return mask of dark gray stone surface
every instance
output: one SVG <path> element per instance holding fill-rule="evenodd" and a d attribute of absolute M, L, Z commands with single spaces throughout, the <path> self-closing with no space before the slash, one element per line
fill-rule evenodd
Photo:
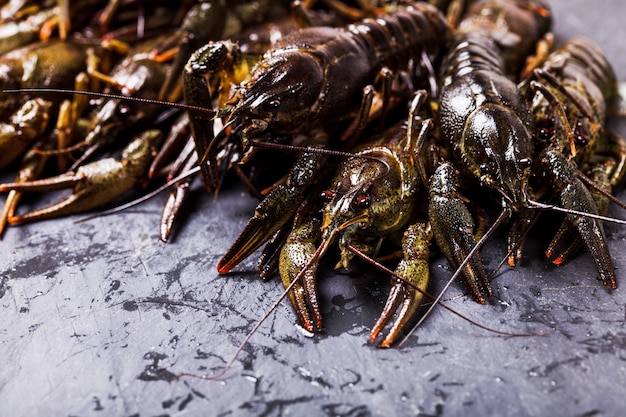
<path fill-rule="evenodd" d="M 438 307 L 402 349 L 380 350 L 367 342 L 368 331 L 380 312 L 388 287 L 385 279 L 374 271 L 334 272 L 324 265 L 319 275 L 327 333 L 310 337 L 297 326 L 291 307 L 283 302 L 261 327 L 220 382 L 188 378 L 171 380 L 177 373 L 215 374 L 228 362 L 247 333 L 281 294 L 279 280 L 260 281 L 255 273 L 253 257 L 227 276 L 216 275 L 215 264 L 249 217 L 255 203 L 242 189 L 230 188 L 216 199 L 198 192 L 198 201 L 189 209 L 187 222 L 170 245 L 158 242 L 158 226 L 162 197 L 120 214 L 75 225 L 72 218 L 10 228 L 0 243 L 0 358 L 0 414 L 18 416 L 121 416 L 236 415 L 380 416 L 384 415 L 615 416 L 623 414 L 626 373 L 626 299 L 621 288 L 609 294 L 600 284 L 591 258 L 585 253 L 558 269 L 543 259 L 540 232 L 532 236 L 524 262 L 514 269 L 503 267 L 494 280 L 495 296 L 485 307 L 462 295 L 463 287 L 453 284 L 447 295 L 449 306 L 487 326 L 510 332 L 549 332 L 545 337 L 503 337 L 478 328 Z M 560 41 L 576 34 L 592 37 L 605 49 L 621 80 L 626 80 L 626 56 L 623 45 L 626 2 L 553 0 L 555 31 Z M 626 280 L 626 228 L 608 225 L 609 241 L 622 287 Z M 482 253 L 487 269 L 494 269 L 504 254 L 501 235 L 491 241 Z M 432 257 L 433 291 L 441 287 L 450 274 L 442 257 Z M 623 211 L 614 209 L 612 214 L 625 217 Z M 626 135 L 623 123 L 617 130 Z"/>

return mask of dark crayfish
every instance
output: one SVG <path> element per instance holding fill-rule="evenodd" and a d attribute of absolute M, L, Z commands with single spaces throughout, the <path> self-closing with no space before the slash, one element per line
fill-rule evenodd
<path fill-rule="evenodd" d="M 299 30 L 286 36 L 253 67 L 228 102 L 225 110 L 226 126 L 213 137 L 213 130 L 207 127 L 206 114 L 192 114 L 192 130 L 199 156 L 208 162 L 208 169 L 204 169 L 203 176 L 208 187 L 217 188 L 220 182 L 216 165 L 216 156 L 228 141 L 239 140 L 244 151 L 248 150 L 251 143 L 271 135 L 288 135 L 321 129 L 331 133 L 341 120 L 359 114 L 363 120 L 369 117 L 369 106 L 362 104 L 372 98 L 363 92 L 367 86 L 374 84 L 385 67 L 393 71 L 408 70 L 428 77 L 427 61 L 435 61 L 447 38 L 447 25 L 441 12 L 432 5 L 417 2 L 412 6 L 400 9 L 392 15 L 382 15 L 375 19 L 367 19 L 344 28 L 314 27 Z M 190 104 L 207 106 L 211 101 L 209 85 L 214 85 L 213 77 L 238 55 L 237 46 L 226 43 L 209 44 L 195 53 L 185 69 L 185 101 Z"/>
<path fill-rule="evenodd" d="M 285 48 L 283 38 L 300 27 L 321 26 L 345 26 L 345 20 L 359 20 L 364 16 L 372 13 L 372 8 L 363 5 L 358 9 L 338 1 L 330 1 L 319 7 L 315 7 L 314 2 L 297 2 L 293 4 L 293 13 L 289 15 L 279 8 L 275 7 L 267 8 L 268 4 L 262 3 L 256 19 L 270 13 L 270 18 L 260 24 L 251 25 L 250 17 L 240 9 L 231 14 L 239 16 L 238 21 L 246 30 L 232 35 L 231 39 L 211 43 L 198 51 L 197 56 L 190 61 L 188 68 L 187 85 L 196 88 L 198 83 L 202 84 L 202 80 L 196 77 L 200 75 L 207 76 L 212 95 L 218 95 L 217 103 L 220 108 L 230 106 L 231 85 L 238 85 L 250 74 L 249 69 L 259 60 L 266 51 L 278 48 Z M 161 240 L 167 241 L 175 218 L 189 192 L 189 187 L 192 177 L 178 182 L 176 187 L 168 197 L 162 216 L 161 227 Z M 173 166 L 176 170 L 170 170 L 170 177 L 176 176 L 198 162 L 196 150 L 186 144 Z M 212 158 L 212 167 L 219 165 L 232 166 L 232 161 L 240 160 L 240 146 L 231 143 L 218 146 L 222 155 L 219 162 Z M 161 165 L 170 149 L 177 149 L 178 141 L 166 141 L 165 152 L 155 160 L 155 168 Z M 207 90 L 200 84 L 201 97 L 195 98 L 187 97 L 188 101 L 198 103 L 210 100 Z M 211 9 L 197 5 L 213 18 L 219 13 L 220 7 Z M 213 135 L 208 134 L 199 138 L 196 130 L 196 142 L 206 143 Z M 188 122 L 182 120 L 175 125 L 188 129 Z M 177 138 L 183 142 L 182 136 L 177 133 L 172 139 Z M 199 65 L 209 65 L 196 73 Z M 193 43 L 201 38 L 194 34 Z M 176 67 L 175 63 L 170 69 L 170 75 Z M 229 33 L 232 29 L 224 28 L 224 33 Z M 207 130 L 203 128 L 200 133 L 204 135 Z M 321 45 L 329 50 L 334 47 Z M 179 52 L 176 61 L 182 56 Z M 216 172 L 214 168 L 209 174 Z M 182 27 L 180 33 L 185 31 Z"/>
<path fill-rule="evenodd" d="M 588 213 L 605 215 L 609 212 L 607 195 L 623 176 L 626 157 L 626 143 L 622 138 L 605 129 L 607 114 L 617 98 L 617 86 L 613 69 L 596 44 L 585 38 L 575 38 L 568 41 L 547 57 L 540 67 L 536 68 L 524 83 L 523 89 L 530 98 L 536 127 L 535 135 L 541 151 L 536 158 L 537 169 L 544 174 L 537 178 L 533 187 L 535 194 L 547 193 L 549 198 L 556 191 L 564 208 Z M 610 288 L 618 286 L 601 221 L 569 214 L 546 251 L 548 257 L 555 257 L 554 263 L 560 264 L 579 248 L 585 245 L 592 255 L 604 285 Z M 583 183 L 582 171 L 594 182 Z M 563 245 L 563 252 L 555 253 Z"/>
<path fill-rule="evenodd" d="M 534 154 L 534 124 L 528 103 L 522 96 L 513 80 L 519 72 L 526 56 L 534 50 L 536 44 L 549 28 L 550 14 L 546 4 L 541 1 L 502 1 L 478 1 L 471 4 L 465 16 L 461 21 L 442 65 L 442 89 L 439 101 L 439 124 L 445 147 L 450 149 L 452 160 L 464 179 L 476 182 L 500 195 L 503 207 L 515 216 L 515 224 L 528 224 L 528 180 Z M 430 218 L 438 245 L 443 248 L 451 264 L 458 266 L 471 251 L 475 242 L 471 228 L 460 229 L 456 236 L 445 232 L 451 230 L 457 221 L 450 213 L 433 213 Z M 463 276 L 477 302 L 484 303 L 491 296 L 490 286 L 477 253 L 463 270 Z M 453 248 L 465 241 L 466 246 L 459 250 Z"/>
<path fill-rule="evenodd" d="M 574 165 L 561 152 L 573 157 L 579 147 L 581 162 L 597 154 L 593 147 L 583 151 L 583 142 L 596 140 L 605 122 L 605 103 L 615 89 L 612 71 L 604 58 L 599 58 L 597 49 L 571 45 L 546 60 L 545 67 L 535 70 L 527 83 L 529 93 L 522 93 L 513 82 L 523 63 L 522 56 L 503 52 L 512 50 L 506 39 L 523 39 L 529 49 L 535 43 L 548 27 L 549 11 L 543 2 L 482 2 L 487 9 L 496 3 L 505 6 L 497 16 L 510 23 L 508 16 L 530 15 L 536 24 L 516 33 L 488 30 L 463 30 L 483 20 L 470 17 L 460 23 L 450 54 L 444 62 L 443 83 L 439 119 L 445 140 L 452 153 L 453 161 L 466 181 L 479 184 L 500 196 L 503 209 L 512 219 L 507 245 L 509 265 L 513 266 L 522 256 L 523 243 L 528 232 L 537 219 L 541 202 L 556 195 L 565 208 L 572 210 L 563 228 L 571 233 L 559 232 L 548 254 L 576 229 L 575 243 L 562 253 L 569 253 L 572 247 L 580 247 L 581 240 L 590 248 L 603 282 L 608 287 L 616 287 L 615 276 L 600 221 L 592 217 L 598 213 L 593 198 L 577 173 Z M 464 276 L 476 300 L 483 303 L 489 298 L 491 290 L 478 256 L 474 256 L 464 270 Z M 441 215 L 438 222 L 431 217 L 437 243 L 444 248 L 452 248 L 458 241 L 445 232 L 458 219 Z M 459 265 L 475 244 L 468 236 L 463 251 L 449 251 L 450 264 Z M 618 156 L 611 159 L 621 161 L 623 145 L 618 144 Z M 510 15 L 502 11 L 511 10 Z M 482 11 L 481 16 L 490 14 Z"/>

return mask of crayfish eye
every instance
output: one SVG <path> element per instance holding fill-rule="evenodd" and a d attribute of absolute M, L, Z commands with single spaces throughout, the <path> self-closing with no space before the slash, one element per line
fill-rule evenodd
<path fill-rule="evenodd" d="M 525 168 L 530 168 L 532 164 L 532 160 L 529 158 L 523 158 L 518 161 L 520 167 Z"/>
<path fill-rule="evenodd" d="M 120 104 L 117 109 L 118 114 L 123 115 L 129 114 L 131 110 L 129 106 L 125 104 Z"/>
<path fill-rule="evenodd" d="M 540 127 L 539 130 L 539 138 L 545 141 L 551 139 L 554 133 L 554 129 L 550 128 Z"/>
<path fill-rule="evenodd" d="M 333 191 L 329 190 L 325 190 L 320 193 L 320 197 L 322 201 L 327 202 L 333 201 L 332 200 L 336 193 Z"/>
<path fill-rule="evenodd" d="M 539 139 L 544 141 L 548 141 L 553 137 L 554 133 L 554 118 L 550 118 L 548 119 L 544 118 L 540 120 L 542 121 L 537 123 L 538 133 Z"/>
<path fill-rule="evenodd" d="M 280 100 L 276 99 L 275 99 L 268 101 L 268 106 L 272 109 L 278 109 L 280 106 Z"/>
<path fill-rule="evenodd" d="M 589 142 L 591 134 L 591 130 L 589 124 L 584 122 L 587 120 L 583 120 L 577 120 L 576 126 L 574 129 L 575 142 L 581 146 L 585 146 Z"/>
<path fill-rule="evenodd" d="M 486 163 L 482 163 L 479 167 L 482 175 L 486 175 L 491 174 L 495 172 L 495 166 L 493 162 L 487 162 Z"/>
<path fill-rule="evenodd" d="M 281 102 L 279 99 L 273 98 L 275 99 L 270 99 L 270 100 L 263 103 L 263 110 L 268 112 L 270 113 L 274 113 L 280 108 Z"/>
<path fill-rule="evenodd" d="M 369 195 L 362 194 L 358 196 L 357 196 L 355 200 L 354 201 L 355 206 L 360 209 L 366 209 L 370 207 L 371 205 L 371 200 L 369 196 Z"/>

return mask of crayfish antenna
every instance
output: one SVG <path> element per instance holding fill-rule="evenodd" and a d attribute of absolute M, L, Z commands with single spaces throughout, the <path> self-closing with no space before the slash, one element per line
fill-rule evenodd
<path fill-rule="evenodd" d="M 620 207 L 626 210 L 626 203 L 620 200 L 605 189 L 600 186 L 593 180 L 579 170 L 577 170 L 577 174 L 580 179 L 587 185 L 592 188 L 597 192 L 611 201 Z"/>
<path fill-rule="evenodd" d="M 626 225 L 626 220 L 592 213 L 565 208 L 554 205 L 539 202 L 532 200 L 528 200 L 528 203 L 531 208 L 542 209 L 584 217 L 619 224 Z"/>
<path fill-rule="evenodd" d="M 0 90 L 4 93 L 20 94 L 25 93 L 50 94 L 74 94 L 100 98 L 124 100 L 125 101 L 132 101 L 145 104 L 158 105 L 166 107 L 171 107 L 187 111 L 192 111 L 209 115 L 209 117 L 214 117 L 217 115 L 217 111 L 208 108 L 181 103 L 154 99 L 150 99 L 109 93 L 85 91 L 68 89 L 40 88 L 22 88 L 20 89 L 8 89 Z"/>

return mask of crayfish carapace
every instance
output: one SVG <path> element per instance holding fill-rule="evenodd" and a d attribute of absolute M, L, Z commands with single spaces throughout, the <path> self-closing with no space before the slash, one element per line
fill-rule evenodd
<path fill-rule="evenodd" d="M 373 84 L 385 68 L 394 71 L 409 71 L 428 80 L 428 67 L 437 61 L 449 31 L 444 17 L 438 9 L 426 3 L 418 2 L 388 15 L 383 15 L 344 27 L 314 27 L 301 29 L 286 35 L 258 61 L 237 87 L 225 110 L 226 127 L 214 136 L 211 128 L 206 127 L 206 114 L 192 115 L 192 131 L 200 158 L 207 161 L 208 167 L 203 169 L 205 182 L 209 188 L 218 188 L 220 180 L 217 170 L 217 154 L 224 146 L 224 142 L 240 141 L 243 153 L 249 151 L 251 142 L 268 136 L 310 132 L 316 129 L 332 132 L 341 120 L 359 115 L 363 118 L 369 117 L 371 97 L 364 96 L 364 89 Z M 241 63 L 240 53 L 236 45 L 225 43 L 205 46 L 192 57 L 185 70 L 185 99 L 188 104 L 199 105 L 212 102 L 209 90 L 216 75 L 226 73 L 226 80 L 235 81 L 239 79 L 238 65 L 233 66 L 230 62 Z"/>

